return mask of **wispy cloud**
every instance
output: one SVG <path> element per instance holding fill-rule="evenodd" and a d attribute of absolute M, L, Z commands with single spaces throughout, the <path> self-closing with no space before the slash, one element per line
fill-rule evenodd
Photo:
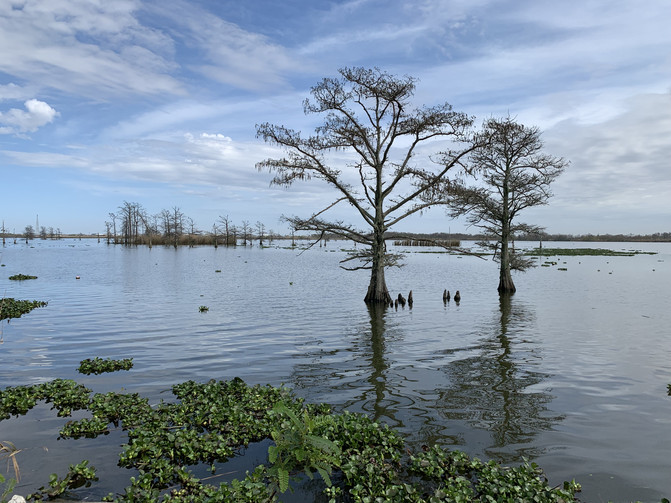
<path fill-rule="evenodd" d="M 0 61 L 0 71 L 26 81 L 39 83 L 42 87 L 96 99 L 102 99 L 129 94 L 183 93 L 183 86 L 168 73 L 176 68 L 172 58 L 173 42 L 159 30 L 146 27 L 139 23 L 135 16 L 137 10 L 141 5 L 140 1 L 128 0 L 117 2 L 91 2 L 84 0 L 28 0 L 4 2 L 0 6 L 0 46 L 12 49 L 3 51 Z"/>

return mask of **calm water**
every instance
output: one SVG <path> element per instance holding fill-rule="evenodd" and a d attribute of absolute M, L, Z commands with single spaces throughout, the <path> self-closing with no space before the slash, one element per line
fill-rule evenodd
<path fill-rule="evenodd" d="M 671 376 L 671 244 L 556 244 L 563 247 L 602 247 L 659 252 L 631 257 L 559 257 L 557 266 L 540 267 L 514 277 L 518 292 L 507 302 L 499 301 L 497 264 L 473 257 L 409 250 L 406 267 L 388 271 L 387 283 L 394 296 L 413 289 L 414 307 L 370 313 L 363 301 L 368 279 L 366 272 L 347 272 L 338 268 L 345 244 L 334 243 L 302 253 L 282 248 L 148 248 L 127 249 L 84 240 L 10 245 L 0 249 L 0 294 L 13 298 L 47 300 L 49 305 L 1 326 L 0 387 L 41 382 L 58 377 L 76 379 L 97 391 L 141 392 L 156 401 L 170 397 L 169 385 L 186 380 L 230 379 L 238 375 L 250 384 L 286 384 L 306 399 L 366 413 L 399 429 L 413 447 L 433 443 L 457 447 L 477 456 L 515 464 L 525 457 L 539 462 L 554 484 L 574 478 L 583 485 L 582 501 L 655 501 L 671 495 L 671 397 L 666 395 Z M 65 473 L 67 464 L 89 459 L 99 472 L 98 496 L 124 487 L 129 473 L 114 467 L 123 435 L 116 433 L 99 440 L 55 440 L 63 422 L 45 407 L 39 407 L 24 418 L 0 422 L 0 440 L 9 440 L 25 450 L 18 455 L 23 477 L 17 492 L 25 493 L 45 483 L 51 472 Z M 96 356 L 135 359 L 133 371 L 99 376 L 81 376 L 75 371 L 82 359 Z M 444 288 L 462 293 L 461 304 L 441 302 Z M 17 282 L 6 279 L 16 273 L 38 275 L 38 280 Z"/>

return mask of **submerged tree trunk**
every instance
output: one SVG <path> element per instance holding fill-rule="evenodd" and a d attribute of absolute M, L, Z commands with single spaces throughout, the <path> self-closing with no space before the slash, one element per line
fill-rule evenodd
<path fill-rule="evenodd" d="M 364 300 L 367 304 L 383 304 L 387 305 L 391 303 L 391 298 L 386 285 L 384 270 L 385 266 L 384 253 L 385 255 L 384 242 L 382 232 L 378 232 L 373 241 L 371 253 L 372 253 L 372 259 L 371 278 L 367 293 Z"/>
<path fill-rule="evenodd" d="M 505 228 L 502 236 L 500 262 L 500 279 L 498 287 L 498 292 L 501 294 L 506 294 L 513 293 L 517 290 L 512 280 L 510 264 L 509 237 L 508 225 L 504 225 Z"/>
<path fill-rule="evenodd" d="M 502 209 L 503 211 L 501 221 L 501 243 L 500 266 L 500 279 L 498 289 L 499 294 L 505 294 L 514 293 L 516 289 L 511 276 L 510 259 L 509 243 L 511 236 L 510 227 L 511 223 L 510 208 L 509 175 L 507 170 L 502 187 Z"/>

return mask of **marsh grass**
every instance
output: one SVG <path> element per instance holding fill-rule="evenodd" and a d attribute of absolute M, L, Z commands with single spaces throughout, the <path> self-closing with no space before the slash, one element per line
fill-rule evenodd
<path fill-rule="evenodd" d="M 21 452 L 21 449 L 17 449 L 13 443 L 9 441 L 0 441 L 0 459 L 7 459 L 7 471 L 9 471 L 10 463 L 13 468 L 15 476 L 16 481 L 20 483 L 20 470 L 16 455 Z"/>
<path fill-rule="evenodd" d="M 640 254 L 654 255 L 658 252 L 647 252 L 636 250 L 619 251 L 599 248 L 536 248 L 531 250 L 526 251 L 523 255 L 532 256 L 543 256 L 547 257 L 558 256 L 634 256 Z"/>

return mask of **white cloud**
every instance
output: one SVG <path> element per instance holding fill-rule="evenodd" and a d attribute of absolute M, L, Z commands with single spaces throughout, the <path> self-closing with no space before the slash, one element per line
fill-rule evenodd
<path fill-rule="evenodd" d="M 41 127 L 52 122 L 59 114 L 56 110 L 46 103 L 35 99 L 30 99 L 25 102 L 25 110 L 13 108 L 4 113 L 0 112 L 0 124 L 5 125 L 0 129 L 0 133 L 4 134 L 34 132 Z"/>

